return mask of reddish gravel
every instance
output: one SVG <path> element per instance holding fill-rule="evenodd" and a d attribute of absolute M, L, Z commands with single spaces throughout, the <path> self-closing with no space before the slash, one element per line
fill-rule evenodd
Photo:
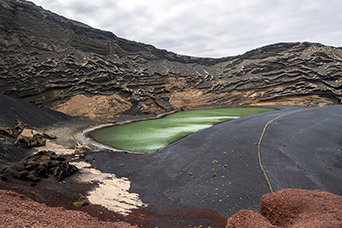
<path fill-rule="evenodd" d="M 228 219 L 226 228 L 278 228 L 278 226 L 273 225 L 264 217 L 258 213 L 248 210 L 243 209 L 239 211 L 239 212 Z"/>
<path fill-rule="evenodd" d="M 252 211 L 242 210 L 228 219 L 226 228 L 274 228 L 278 227 L 295 228 L 342 228 L 342 196 L 335 195 L 324 191 L 318 190 L 284 189 L 276 192 L 264 195 L 261 199 L 260 208 L 260 214 Z"/>
<path fill-rule="evenodd" d="M 74 227 L 72 228 L 79 227 L 114 227 L 123 228 L 136 227 L 124 222 L 109 222 L 99 221 L 88 214 L 80 211 L 69 210 L 59 207 L 49 207 L 44 204 L 37 203 L 23 195 L 10 191 L 0 190 L 0 227 Z"/>
<path fill-rule="evenodd" d="M 264 216 L 273 224 L 281 227 L 298 228 L 304 227 L 309 228 L 342 228 L 342 196 L 335 195 L 331 193 L 320 190 L 285 189 L 271 194 L 266 194 L 261 198 L 260 209 L 260 213 Z"/>

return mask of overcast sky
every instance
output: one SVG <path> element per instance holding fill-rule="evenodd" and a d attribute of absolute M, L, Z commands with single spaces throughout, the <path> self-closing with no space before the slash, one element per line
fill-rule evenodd
<path fill-rule="evenodd" d="M 244 53 L 249 50 L 270 44 L 281 42 L 294 42 L 301 41 L 317 42 L 328 45 L 342 47 L 342 0 L 336 0 L 32 0 L 35 4 L 71 19 L 77 20 L 99 29 L 110 31 L 120 37 L 148 44 L 180 54 L 201 57 L 225 57 Z"/>

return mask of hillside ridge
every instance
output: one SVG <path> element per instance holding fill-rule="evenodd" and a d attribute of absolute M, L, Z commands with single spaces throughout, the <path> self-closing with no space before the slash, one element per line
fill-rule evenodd
<path fill-rule="evenodd" d="M 157 113 L 185 107 L 208 105 L 263 105 L 274 104 L 297 105 L 327 105 L 341 103 L 342 95 L 341 91 L 342 49 L 315 43 L 302 42 L 292 43 L 277 43 L 252 50 L 241 55 L 221 58 L 201 58 L 179 55 L 169 51 L 157 49 L 153 46 L 120 38 L 111 32 L 103 31 L 63 17 L 23 0 L 5 0 L 0 3 L 0 92 L 13 97 L 18 97 L 40 106 L 61 111 L 74 116 L 107 117 L 128 112 L 133 113 Z"/>

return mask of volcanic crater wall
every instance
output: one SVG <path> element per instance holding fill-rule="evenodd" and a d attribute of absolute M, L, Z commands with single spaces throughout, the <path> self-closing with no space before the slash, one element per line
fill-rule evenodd
<path fill-rule="evenodd" d="M 70 20 L 23 0 L 2 0 L 0 4 L 0 92 L 10 96 L 22 98 L 37 105 L 62 111 L 68 114 L 95 117 L 107 117 L 126 112 L 143 113 L 153 113 L 166 111 L 186 106 L 194 106 L 214 104 L 249 105 L 280 104 L 301 105 L 323 105 L 340 103 L 342 98 L 342 65 L 342 49 L 313 43 L 279 43 L 259 48 L 238 56 L 214 59 L 183 56 L 148 45 L 119 38 L 112 33 L 93 28 L 82 23 Z"/>

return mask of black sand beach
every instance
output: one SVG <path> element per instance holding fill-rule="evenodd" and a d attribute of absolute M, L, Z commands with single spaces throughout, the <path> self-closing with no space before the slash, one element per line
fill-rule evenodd
<path fill-rule="evenodd" d="M 176 206 L 214 210 L 227 217 L 231 216 L 243 208 L 258 211 L 259 203 L 261 196 L 271 191 L 259 165 L 258 154 L 258 145 L 263 130 L 268 122 L 280 116 L 285 115 L 269 124 L 261 141 L 260 148 L 262 163 L 274 191 L 286 188 L 319 189 L 342 195 L 341 145 L 342 121 L 342 106 L 335 106 L 316 108 L 279 106 L 280 110 L 241 118 L 216 125 L 186 137 L 163 149 L 153 154 L 135 154 L 106 152 L 90 153 L 86 155 L 86 159 L 95 167 L 104 172 L 114 173 L 119 176 L 124 176 L 132 180 L 131 192 L 139 193 L 144 203 L 149 203 L 149 209 L 157 213 L 168 207 Z"/>
<path fill-rule="evenodd" d="M 97 205 L 91 205 L 80 209 L 102 220 L 125 220 L 133 224 L 139 224 L 145 227 L 153 226 L 170 227 L 187 227 L 194 224 L 210 225 L 212 227 L 225 227 L 226 219 L 242 209 L 258 211 L 261 196 L 270 192 L 271 190 L 260 167 L 258 155 L 258 147 L 260 143 L 260 154 L 261 162 L 273 191 L 286 188 L 321 189 L 342 196 L 342 148 L 341 144 L 342 122 L 342 106 L 312 107 L 272 106 L 280 110 L 244 117 L 219 124 L 188 136 L 153 154 L 138 154 L 102 151 L 98 152 L 87 151 L 84 158 L 93 166 L 105 173 L 112 173 L 120 177 L 127 177 L 131 182 L 130 192 L 139 194 L 141 200 L 149 207 L 134 210 L 128 216 L 124 217 Z M 3 109 L 0 120 L 2 125 L 10 126 L 15 119 L 22 119 L 35 128 L 54 133 L 60 137 L 54 142 L 72 149 L 74 145 L 71 134 L 95 122 L 85 119 L 73 118 L 57 112 L 44 110 L 22 101 L 1 95 L 0 104 Z M 30 187 L 30 182 L 10 179 L 0 185 L 2 189 L 12 190 L 26 195 L 35 200 L 47 203 L 51 206 L 61 206 L 74 210 L 71 205 L 80 193 L 84 194 L 98 185 L 95 181 L 92 185 L 77 184 L 68 178 L 62 183 L 48 179 L 43 180 L 35 187 Z M 0 141 L 2 147 L 1 158 L 1 166 L 6 166 L 6 162 L 15 162 L 27 155 L 33 153 L 35 149 L 24 149 L 11 145 L 9 141 Z M 30 189 L 37 191 L 36 195 L 30 194 Z M 128 120 L 127 116 L 116 119 Z M 139 116 L 132 116 L 131 119 L 139 119 Z M 62 201 L 61 195 L 68 196 Z M 97 216 L 100 210 L 103 216 Z M 71 154 L 68 159 L 73 159 Z"/>

